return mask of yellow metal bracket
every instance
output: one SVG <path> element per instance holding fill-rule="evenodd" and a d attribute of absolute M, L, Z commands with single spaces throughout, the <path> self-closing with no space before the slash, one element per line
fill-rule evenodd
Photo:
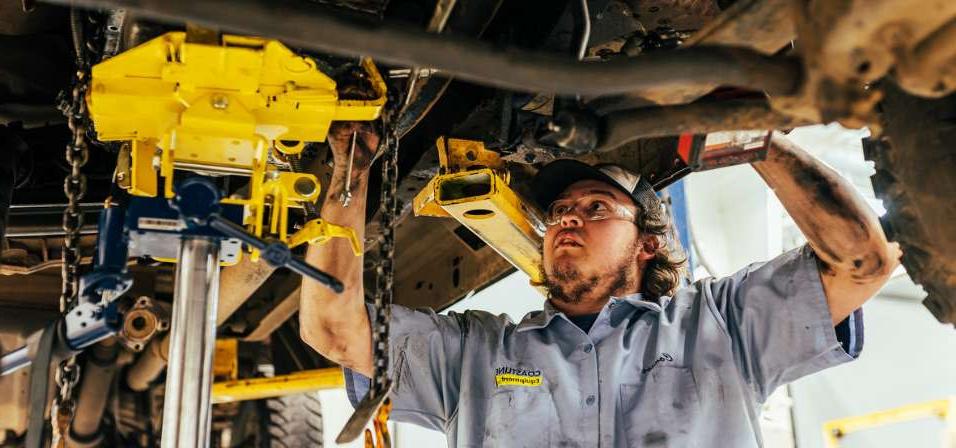
<path fill-rule="evenodd" d="M 226 338 L 224 339 L 216 339 L 215 344 L 215 349 L 213 361 L 213 376 L 215 379 L 229 381 L 238 379 L 238 339 L 232 338 Z"/>
<path fill-rule="evenodd" d="M 852 433 L 884 425 L 926 418 L 939 418 L 947 423 L 945 440 L 942 446 L 949 447 L 956 446 L 956 396 L 950 398 L 906 405 L 900 407 L 857 416 L 848 417 L 825 422 L 823 426 L 823 435 L 826 448 L 838 448 L 842 438 Z"/>
<path fill-rule="evenodd" d="M 467 140 L 439 138 L 436 143 L 441 167 L 439 172 L 414 199 L 413 210 L 417 216 L 453 217 L 477 235 L 516 267 L 529 275 L 533 284 L 540 284 L 543 280 L 541 270 L 541 250 L 545 227 L 539 211 L 531 204 L 523 200 L 509 186 L 510 177 L 498 153 L 486 149 L 481 142 Z"/>
<path fill-rule="evenodd" d="M 290 249 L 305 243 L 314 244 L 323 244 L 333 238 L 344 238 L 349 241 L 355 256 L 360 256 L 363 254 L 362 245 L 358 238 L 354 229 L 329 223 L 321 219 L 315 219 L 306 223 L 304 227 L 291 236 L 288 242 Z"/>
<path fill-rule="evenodd" d="M 222 201 L 246 206 L 245 224 L 257 237 L 269 232 L 287 243 L 286 229 L 288 209 L 316 200 L 320 189 L 317 179 L 311 175 L 278 172 L 269 163 L 272 150 L 286 156 L 300 154 L 307 142 L 325 141 L 332 121 L 368 121 L 378 119 L 386 100 L 386 85 L 371 59 L 360 62 L 371 91 L 369 99 L 340 99 L 335 81 L 320 70 L 313 59 L 296 54 L 278 41 L 252 37 L 224 35 L 218 45 L 188 42 L 184 32 L 170 32 L 95 65 L 92 70 L 91 87 L 86 100 L 100 141 L 130 141 L 128 192 L 136 196 L 173 198 L 174 171 L 185 170 L 215 175 L 240 175 L 250 177 L 248 196 Z"/>
<path fill-rule="evenodd" d="M 261 220 L 253 220 L 250 224 L 255 235 L 261 235 L 265 232 L 277 236 L 282 241 L 287 242 L 288 214 L 289 207 L 302 207 L 303 203 L 316 201 L 320 193 L 320 185 L 317 178 L 313 174 L 282 172 L 270 167 L 266 172 L 261 183 L 251 185 L 250 188 L 253 192 L 249 198 L 224 198 L 222 203 L 244 205 L 249 213 L 265 215 L 265 208 L 269 207 L 268 222 Z"/>

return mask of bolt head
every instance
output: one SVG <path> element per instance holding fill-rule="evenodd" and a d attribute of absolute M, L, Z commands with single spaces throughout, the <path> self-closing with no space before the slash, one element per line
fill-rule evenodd
<path fill-rule="evenodd" d="M 216 95 L 212 97 L 211 104 L 214 109 L 221 110 L 227 109 L 229 105 L 229 101 L 227 96 L 221 95 Z"/>

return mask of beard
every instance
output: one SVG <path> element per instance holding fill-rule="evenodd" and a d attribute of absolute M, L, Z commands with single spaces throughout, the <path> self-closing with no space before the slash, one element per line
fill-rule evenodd
<path fill-rule="evenodd" d="M 585 276 L 572 261 L 556 262 L 552 263 L 552 271 L 549 275 L 546 270 L 542 269 L 544 276 L 543 285 L 547 291 L 550 299 L 570 304 L 577 304 L 587 299 L 600 299 L 632 291 L 636 291 L 638 282 L 636 272 L 637 255 L 639 250 L 639 242 L 636 238 L 606 274 Z"/>

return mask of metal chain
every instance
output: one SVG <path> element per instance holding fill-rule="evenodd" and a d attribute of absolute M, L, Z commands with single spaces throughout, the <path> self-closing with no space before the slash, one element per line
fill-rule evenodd
<path fill-rule="evenodd" d="M 383 137 L 385 153 L 382 158 L 382 184 L 380 205 L 381 209 L 381 234 L 379 238 L 379 260 L 376 271 L 376 287 L 373 305 L 375 312 L 372 331 L 373 347 L 373 377 L 370 393 L 373 398 L 388 391 L 389 339 L 389 326 L 393 294 L 394 272 L 394 229 L 397 215 L 398 159 L 399 141 L 393 129 L 386 127 Z"/>
<path fill-rule="evenodd" d="M 66 148 L 65 158 L 70 166 L 70 171 L 64 182 L 64 191 L 67 198 L 67 205 L 63 217 L 63 228 L 65 232 L 62 257 L 62 292 L 60 298 L 60 311 L 64 313 L 78 292 L 80 252 L 80 230 L 83 224 L 83 217 L 79 204 L 86 192 L 86 179 L 81 170 L 88 160 L 89 152 L 86 142 L 87 124 L 85 94 L 87 87 L 87 74 L 85 68 L 79 68 L 76 73 L 72 90 L 72 100 L 65 109 L 72 138 Z"/>
<path fill-rule="evenodd" d="M 80 244 L 80 230 L 83 224 L 83 216 L 79 205 L 86 193 L 87 181 L 81 170 L 89 158 L 89 150 L 86 140 L 88 120 L 85 97 L 89 82 L 89 73 L 87 61 L 82 53 L 77 53 L 77 70 L 73 81 L 69 103 L 61 105 L 62 111 L 66 116 L 72 139 L 66 146 L 65 157 L 71 169 L 64 182 L 64 192 L 67 198 L 67 205 L 63 215 L 64 237 L 62 251 L 62 287 L 59 305 L 60 315 L 65 315 L 76 302 L 79 286 L 79 267 L 81 259 Z M 80 369 L 74 355 L 60 363 L 55 374 L 55 381 L 58 387 L 51 406 L 52 447 L 64 447 L 64 438 L 74 417 L 75 405 L 73 391 L 80 379 Z M 83 45 L 77 47 L 82 52 Z"/>

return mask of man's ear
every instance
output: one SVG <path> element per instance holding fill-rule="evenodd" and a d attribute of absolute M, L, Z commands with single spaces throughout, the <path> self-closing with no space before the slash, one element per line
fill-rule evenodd
<path fill-rule="evenodd" d="M 642 265 L 656 257 L 657 252 L 661 246 L 661 239 L 657 235 L 647 234 L 639 235 L 640 241 L 640 250 L 638 254 L 638 263 Z"/>

